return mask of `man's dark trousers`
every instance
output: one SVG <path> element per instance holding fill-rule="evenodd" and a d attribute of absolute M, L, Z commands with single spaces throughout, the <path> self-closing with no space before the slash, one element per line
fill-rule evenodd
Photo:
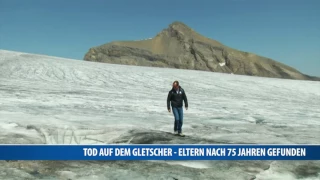
<path fill-rule="evenodd" d="M 174 125 L 174 131 L 178 131 L 178 133 L 182 133 L 183 116 L 183 108 L 181 107 L 172 107 L 172 109 L 174 116 L 175 120 Z"/>

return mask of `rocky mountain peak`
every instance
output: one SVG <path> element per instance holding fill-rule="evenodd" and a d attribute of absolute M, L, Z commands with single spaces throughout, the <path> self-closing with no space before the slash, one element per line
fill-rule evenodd
<path fill-rule="evenodd" d="M 190 27 L 183 23 L 178 21 L 174 21 L 176 22 L 170 23 L 168 27 L 162 30 L 157 36 L 168 35 L 172 37 L 186 36 L 187 35 L 191 36 L 192 29 Z"/>
<path fill-rule="evenodd" d="M 176 21 L 172 23 L 169 25 L 169 28 L 171 28 L 179 31 L 186 32 L 192 31 L 192 29 L 188 26 L 182 22 Z"/>
<path fill-rule="evenodd" d="M 119 64 L 123 64 L 141 66 L 149 66 L 199 70 L 235 74 L 255 76 L 280 78 L 310 80 L 319 80 L 319 78 L 306 75 L 301 73 L 293 68 L 268 58 L 234 49 L 212 39 L 206 37 L 193 30 L 183 22 L 175 21 L 151 39 L 138 41 L 121 41 L 109 43 L 89 49 L 84 58 L 85 60 Z"/>

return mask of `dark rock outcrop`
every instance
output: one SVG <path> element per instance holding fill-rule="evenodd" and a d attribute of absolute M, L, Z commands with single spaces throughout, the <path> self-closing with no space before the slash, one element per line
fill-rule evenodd
<path fill-rule="evenodd" d="M 293 68 L 268 58 L 230 48 L 217 41 L 204 37 L 181 22 L 173 22 L 168 28 L 163 30 L 153 38 L 137 41 L 122 41 L 109 43 L 96 47 L 90 48 L 83 60 L 109 63 L 142 66 L 164 67 L 184 69 L 190 69 L 207 71 L 245 75 L 267 77 L 306 80 L 320 80 L 320 78 L 306 75 L 301 73 Z"/>

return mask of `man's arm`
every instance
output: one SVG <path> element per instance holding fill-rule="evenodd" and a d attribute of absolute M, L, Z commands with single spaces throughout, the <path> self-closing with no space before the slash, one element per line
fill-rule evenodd
<path fill-rule="evenodd" d="M 185 105 L 186 108 L 188 108 L 188 101 L 187 96 L 184 90 L 183 93 L 183 98 Z"/>
<path fill-rule="evenodd" d="M 168 93 L 167 102 L 167 109 L 170 110 L 170 106 L 171 96 L 171 92 Z"/>

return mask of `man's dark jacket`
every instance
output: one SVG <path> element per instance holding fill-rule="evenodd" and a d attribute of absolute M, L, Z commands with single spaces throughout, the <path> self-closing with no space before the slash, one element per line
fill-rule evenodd
<path fill-rule="evenodd" d="M 167 99 L 167 107 L 168 111 L 170 108 L 170 103 L 171 101 L 171 106 L 174 107 L 179 108 L 183 106 L 183 100 L 185 103 L 185 107 L 188 107 L 188 102 L 186 94 L 183 88 L 182 89 L 180 85 L 179 88 L 178 92 L 173 88 L 169 91 Z"/>

